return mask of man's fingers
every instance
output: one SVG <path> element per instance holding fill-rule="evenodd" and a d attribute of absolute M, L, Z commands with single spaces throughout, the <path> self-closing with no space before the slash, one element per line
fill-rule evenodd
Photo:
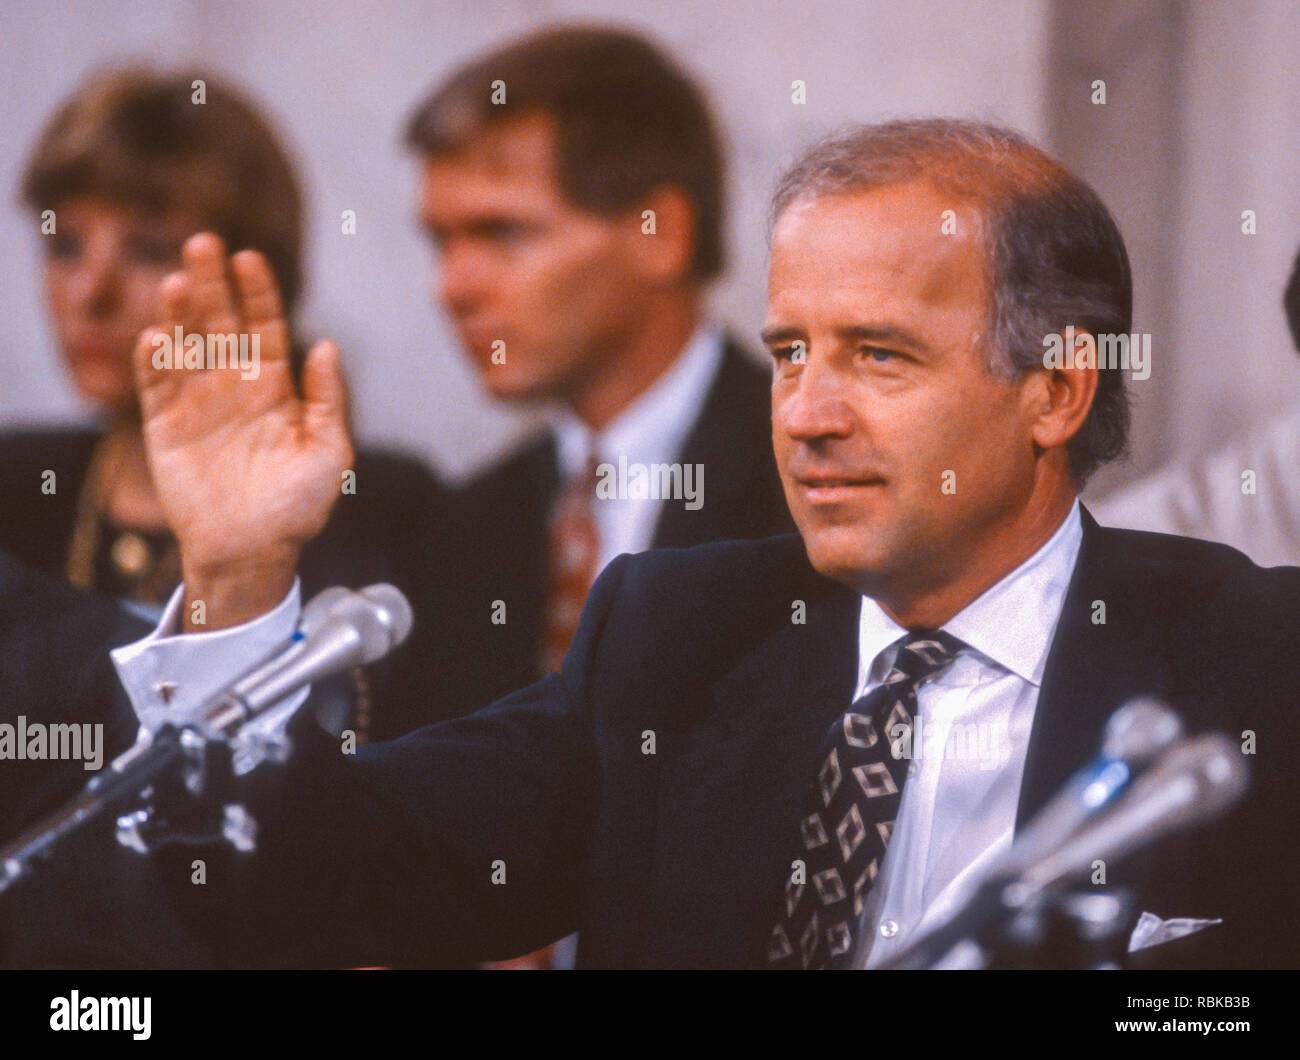
<path fill-rule="evenodd" d="M 252 328 L 283 319 L 283 313 L 277 284 L 273 272 L 263 255 L 253 250 L 244 250 L 234 255 L 231 260 L 231 268 L 235 278 L 246 322 Z"/>
<path fill-rule="evenodd" d="M 186 334 L 195 329 L 195 321 L 189 295 L 190 283 L 187 275 L 182 272 L 171 274 L 165 277 L 160 287 L 160 295 L 164 329 L 170 333 L 178 324 Z"/>
<path fill-rule="evenodd" d="M 155 367 L 154 354 L 163 344 L 171 342 L 171 335 L 162 328 L 147 328 L 140 334 L 132 355 L 135 382 L 141 405 L 143 415 L 147 418 L 154 409 L 174 401 L 181 386 L 181 373 L 162 367 Z"/>
<path fill-rule="evenodd" d="M 310 436 L 334 444 L 347 443 L 347 393 L 342 374 L 340 353 L 336 344 L 329 340 L 323 340 L 312 347 L 307 356 L 302 375 L 305 426 Z"/>
<path fill-rule="evenodd" d="M 237 253 L 231 260 L 231 271 L 234 277 L 243 313 L 245 327 L 250 335 L 260 335 L 260 356 L 264 362 L 287 361 L 289 354 L 289 336 L 275 276 L 264 256 L 255 251 L 247 250 Z"/>
<path fill-rule="evenodd" d="M 182 247 L 182 257 L 188 278 L 190 306 L 194 316 L 194 329 L 205 334 L 225 334 L 238 332 L 240 324 L 239 315 L 226 272 L 225 248 L 220 238 L 213 233 L 203 232 L 189 238 Z"/>

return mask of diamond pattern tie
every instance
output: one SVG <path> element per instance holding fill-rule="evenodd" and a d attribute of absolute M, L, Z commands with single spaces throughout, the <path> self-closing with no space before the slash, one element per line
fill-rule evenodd
<path fill-rule="evenodd" d="M 894 756 L 903 725 L 909 738 L 917 708 L 918 684 L 947 666 L 964 645 L 942 630 L 912 633 L 900 645 L 896 660 L 882 684 L 854 702 L 832 725 L 822 745 L 819 769 L 809 792 L 800 824 L 800 858 L 805 862 L 805 882 L 796 884 L 794 872 L 786 883 L 781 915 L 769 939 L 768 958 L 771 967 L 803 969 L 832 967 L 846 963 L 868 892 L 880 868 L 898 810 L 909 765 L 907 758 Z"/>

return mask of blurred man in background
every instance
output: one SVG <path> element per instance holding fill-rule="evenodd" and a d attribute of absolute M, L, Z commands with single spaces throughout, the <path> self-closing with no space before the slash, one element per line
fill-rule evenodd
<path fill-rule="evenodd" d="M 704 288 L 723 266 L 723 166 L 715 123 L 698 88 L 645 40 L 618 29 L 547 29 L 514 42 L 457 70 L 415 111 L 406 138 L 421 158 L 420 218 L 439 255 L 435 292 L 489 393 L 511 404 L 551 402 L 557 409 L 549 431 L 449 498 L 452 554 L 437 565 L 451 577 L 438 621 L 449 620 L 441 669 L 453 678 L 442 686 L 449 703 L 480 706 L 556 667 L 572 635 L 587 590 L 601 568 L 619 553 L 784 532 L 792 528 L 770 451 L 769 371 L 756 363 L 704 313 Z"/>
<path fill-rule="evenodd" d="M 489 394 L 512 405 L 552 402 L 556 410 L 548 432 L 447 499 L 448 532 L 437 567 L 441 605 L 427 634 L 447 709 L 476 708 L 559 667 L 596 574 L 619 553 L 773 534 L 793 529 L 770 450 L 769 374 L 705 315 L 704 288 L 723 269 L 723 163 L 715 122 L 699 89 L 648 41 L 619 29 L 565 28 L 537 32 L 467 64 L 438 86 L 411 118 L 406 140 L 424 162 L 418 202 L 422 223 L 439 255 L 435 292 Z"/>

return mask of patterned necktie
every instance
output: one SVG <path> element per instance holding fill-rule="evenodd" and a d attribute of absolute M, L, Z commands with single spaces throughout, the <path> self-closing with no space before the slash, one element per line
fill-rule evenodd
<path fill-rule="evenodd" d="M 597 480 L 597 462 L 592 456 L 583 471 L 570 480 L 553 509 L 549 532 L 549 556 L 550 564 L 545 637 L 541 661 L 543 674 L 557 670 L 576 632 L 583 607 L 596 575 L 599 540 L 593 513 Z"/>
<path fill-rule="evenodd" d="M 899 648 L 897 657 L 884 683 L 854 702 L 833 724 L 823 742 L 819 768 L 805 804 L 800 831 L 805 883 L 796 883 L 794 872 L 786 883 L 782 914 L 769 939 L 768 960 L 773 967 L 810 969 L 843 964 L 852 950 L 853 938 L 869 890 L 879 870 L 893 828 L 909 766 L 902 747 L 910 745 L 919 684 L 948 665 L 963 645 L 944 631 L 926 631 L 910 634 Z"/>

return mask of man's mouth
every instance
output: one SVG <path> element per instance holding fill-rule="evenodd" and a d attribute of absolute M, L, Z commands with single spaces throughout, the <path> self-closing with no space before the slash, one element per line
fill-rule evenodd
<path fill-rule="evenodd" d="M 840 474 L 819 473 L 795 476 L 795 481 L 804 497 L 810 502 L 816 504 L 834 504 L 861 498 L 864 492 L 886 485 L 884 480 L 878 477 L 858 477 Z"/>

